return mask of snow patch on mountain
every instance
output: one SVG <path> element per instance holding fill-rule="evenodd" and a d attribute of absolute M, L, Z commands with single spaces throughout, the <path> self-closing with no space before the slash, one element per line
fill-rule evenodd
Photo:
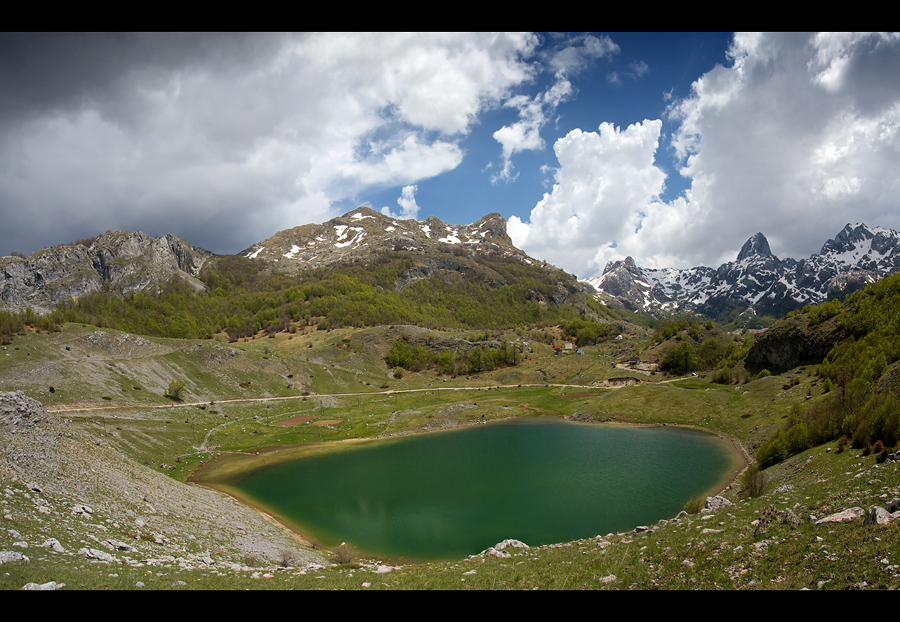
<path fill-rule="evenodd" d="M 779 315 L 805 304 L 816 304 L 836 296 L 841 297 L 865 285 L 900 269 L 900 233 L 890 229 L 857 223 L 846 225 L 840 233 L 823 245 L 821 252 L 805 260 L 779 259 L 773 254 L 764 235 L 758 232 L 746 241 L 734 262 L 728 262 L 716 269 L 705 267 L 682 269 L 663 268 L 645 269 L 638 267 L 631 257 L 607 264 L 602 275 L 582 281 L 597 290 L 596 297 L 602 301 L 612 296 L 627 308 L 653 312 L 678 310 L 693 311 L 714 317 L 722 317 L 735 311 Z"/>

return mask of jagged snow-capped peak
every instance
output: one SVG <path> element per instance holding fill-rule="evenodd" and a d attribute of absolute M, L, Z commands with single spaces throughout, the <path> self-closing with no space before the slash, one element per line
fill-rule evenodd
<path fill-rule="evenodd" d="M 585 281 L 605 295 L 612 295 L 629 307 L 650 310 L 691 310 L 715 317 L 737 310 L 751 311 L 759 315 L 768 314 L 780 315 L 802 304 L 818 303 L 835 296 L 842 296 L 876 279 L 900 270 L 900 233 L 883 227 L 870 227 L 862 223 L 846 225 L 835 237 L 824 244 L 821 252 L 805 260 L 779 259 L 772 253 L 767 240 L 761 232 L 753 234 L 742 247 L 736 261 L 725 263 L 717 269 L 699 267 L 686 270 L 639 268 L 630 257 L 620 262 L 609 262 L 602 276 Z"/>
<path fill-rule="evenodd" d="M 769 244 L 765 236 L 760 231 L 748 239 L 743 246 L 737 258 L 737 263 L 743 260 L 753 256 L 770 257 L 774 257 L 770 249 Z"/>

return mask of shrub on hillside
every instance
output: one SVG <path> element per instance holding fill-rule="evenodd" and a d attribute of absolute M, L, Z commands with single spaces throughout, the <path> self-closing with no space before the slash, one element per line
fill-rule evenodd
<path fill-rule="evenodd" d="M 683 509 L 689 514 L 698 514 L 703 508 L 705 504 L 705 500 L 699 495 L 695 495 L 686 502 Z"/>
<path fill-rule="evenodd" d="M 336 559 L 339 564 L 348 564 L 354 560 L 355 556 L 352 550 L 346 543 L 343 543 L 333 551 L 335 555 Z"/>
<path fill-rule="evenodd" d="M 817 306 L 809 305 L 803 308 L 803 312 L 808 314 L 809 326 L 815 326 L 839 314 L 841 309 L 839 300 L 835 299 L 821 304 Z"/>
<path fill-rule="evenodd" d="M 166 397 L 175 401 L 182 401 L 186 382 L 173 380 L 169 385 L 167 390 L 164 395 Z"/>
<path fill-rule="evenodd" d="M 659 366 L 661 371 L 670 371 L 676 373 L 684 373 L 694 371 L 700 368 L 700 360 L 691 344 L 683 341 L 669 348 Z"/>
<path fill-rule="evenodd" d="M 760 469 L 759 465 L 755 464 L 748 468 L 743 478 L 742 483 L 741 494 L 750 498 L 756 498 L 762 496 L 768 480 L 767 476 Z"/>
<path fill-rule="evenodd" d="M 842 453 L 846 449 L 848 442 L 847 436 L 841 436 L 838 440 L 838 445 L 835 453 Z"/>

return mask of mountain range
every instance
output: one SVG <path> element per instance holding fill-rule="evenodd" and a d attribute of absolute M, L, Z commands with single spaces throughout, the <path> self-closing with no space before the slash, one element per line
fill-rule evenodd
<path fill-rule="evenodd" d="M 820 252 L 806 259 L 778 258 L 771 252 L 767 239 L 759 232 L 747 240 L 734 262 L 728 262 L 716 268 L 700 267 L 686 269 L 640 268 L 631 257 L 608 263 L 601 276 L 582 281 L 595 290 L 595 297 L 609 306 L 623 306 L 630 310 L 655 314 L 684 311 L 696 312 L 721 321 L 733 320 L 740 314 L 779 316 L 807 304 L 817 304 L 835 297 L 840 298 L 900 269 L 900 233 L 890 229 L 857 223 L 846 225 L 834 238 L 825 242 Z"/>
<path fill-rule="evenodd" d="M 324 223 L 299 226 L 279 232 L 239 253 L 243 258 L 264 264 L 269 270 L 290 274 L 318 268 L 349 266 L 383 261 L 386 253 L 412 260 L 390 287 L 399 292 L 417 280 L 436 275 L 457 280 L 486 283 L 495 288 L 510 280 L 491 268 L 492 263 L 520 264 L 526 272 L 544 274 L 554 285 L 545 292 L 532 291 L 526 299 L 561 304 L 575 294 L 583 300 L 587 291 L 572 275 L 529 256 L 514 246 L 506 231 L 506 220 L 496 212 L 467 225 L 449 225 L 432 216 L 424 221 L 395 219 L 363 206 Z M 206 287 L 198 277 L 205 263 L 217 256 L 170 234 L 156 239 L 142 232 L 108 232 L 95 238 L 39 250 L 26 257 L 12 256 L 0 257 L 0 308 L 21 309 L 28 307 L 42 314 L 65 300 L 104 290 L 122 294 L 157 289 L 174 277 L 200 292 Z"/>
<path fill-rule="evenodd" d="M 601 276 L 578 282 L 570 275 L 517 249 L 507 233 L 506 220 L 496 212 L 468 225 L 449 225 L 434 217 L 423 220 L 393 218 L 363 206 L 322 224 L 309 224 L 283 230 L 239 253 L 244 258 L 264 262 L 274 271 L 293 273 L 312 268 L 366 263 L 382 251 L 394 251 L 418 258 L 416 265 L 393 284 L 398 291 L 433 272 L 454 273 L 502 284 L 502 279 L 477 259 L 499 258 L 554 273 L 560 290 L 552 296 L 534 294 L 536 299 L 560 303 L 575 293 L 588 292 L 607 306 L 654 314 L 684 311 L 696 312 L 721 321 L 731 321 L 741 314 L 778 316 L 804 305 L 843 296 L 900 269 L 900 233 L 889 229 L 851 223 L 824 244 L 820 252 L 802 260 L 776 258 L 762 232 L 746 241 L 736 259 L 717 268 L 701 267 L 682 269 L 639 267 L 631 257 L 608 264 Z M 29 307 L 42 314 L 62 301 L 106 289 L 121 293 L 157 288 L 174 277 L 201 292 L 206 286 L 197 278 L 204 264 L 216 255 L 169 234 L 156 239 L 146 233 L 108 232 L 96 238 L 34 251 L 29 257 L 0 256 L 0 308 L 19 309 Z"/>

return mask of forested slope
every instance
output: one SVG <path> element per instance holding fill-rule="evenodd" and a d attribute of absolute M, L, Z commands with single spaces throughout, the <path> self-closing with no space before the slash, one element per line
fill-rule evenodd
<path fill-rule="evenodd" d="M 779 428 L 759 450 L 757 458 L 761 466 L 768 466 L 816 445 L 843 437 L 853 447 L 877 453 L 884 459 L 888 448 L 895 447 L 900 439 L 900 406 L 898 372 L 900 357 L 900 274 L 895 274 L 851 295 L 839 310 L 835 302 L 804 308 L 809 324 L 814 326 L 828 322 L 834 322 L 834 331 L 846 336 L 834 345 L 817 367 L 826 392 L 823 398 L 795 406 L 783 427 Z"/>
<path fill-rule="evenodd" d="M 287 331 L 298 325 L 325 328 L 410 324 L 437 329 L 446 328 L 500 329 L 526 325 L 564 325 L 577 320 L 584 335 L 600 335 L 596 322 L 620 318 L 585 293 L 572 276 L 558 270 L 526 265 L 500 256 L 459 257 L 441 261 L 386 250 L 367 263 L 358 262 L 319 268 L 292 275 L 267 270 L 266 263 L 237 256 L 220 257 L 208 262 L 200 276 L 207 290 L 198 292 L 174 278 L 155 292 L 99 292 L 62 303 L 42 319 L 27 311 L 0 313 L 0 336 L 6 341 L 26 324 L 50 330 L 66 321 L 119 329 L 138 334 L 179 338 L 206 338 L 225 331 L 232 340 L 257 334 Z"/>

